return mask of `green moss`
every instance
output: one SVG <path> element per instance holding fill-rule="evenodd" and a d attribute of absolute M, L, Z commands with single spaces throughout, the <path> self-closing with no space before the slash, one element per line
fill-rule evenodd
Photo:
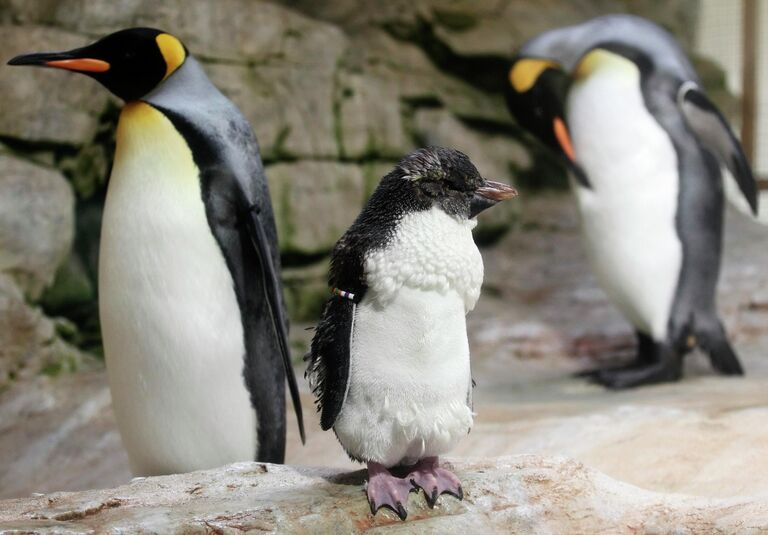
<path fill-rule="evenodd" d="M 296 230 L 293 221 L 293 208 L 291 200 L 291 194 L 290 190 L 291 186 L 290 182 L 280 186 L 279 199 L 281 220 L 278 224 L 278 228 L 282 229 L 282 234 L 280 238 L 280 242 L 281 248 L 287 251 L 292 249 L 292 245 Z"/>
<path fill-rule="evenodd" d="M 79 364 L 79 360 L 75 354 L 66 352 L 57 359 L 49 363 L 39 372 L 43 375 L 51 377 L 56 377 L 64 373 L 71 373 L 77 371 Z"/>
<path fill-rule="evenodd" d="M 342 100 L 352 97 L 354 93 L 352 89 L 348 87 L 344 87 L 339 91 L 335 91 L 332 106 L 334 137 L 340 159 L 346 158 L 346 154 L 344 144 L 344 138 L 342 122 Z M 334 75 L 334 84 L 339 88 L 339 72 L 338 69 Z"/>
<path fill-rule="evenodd" d="M 45 310 L 57 315 L 66 314 L 66 310 L 89 302 L 95 299 L 95 293 L 93 285 L 79 257 L 72 255 L 58 269 L 53 283 L 44 293 L 41 299 L 41 303 Z"/>
<path fill-rule="evenodd" d="M 272 159 L 279 161 L 292 161 L 296 159 L 296 156 L 289 151 L 286 147 L 286 141 L 290 135 L 291 131 L 290 125 L 286 125 L 281 128 L 276 136 L 272 152 Z"/>
<path fill-rule="evenodd" d="M 73 187 L 79 198 L 88 199 L 94 196 L 96 192 L 104 188 L 106 181 L 108 165 L 105 149 L 102 145 L 90 144 L 84 146 L 75 156 L 62 159 L 59 165 L 63 173 L 70 178 Z"/>
<path fill-rule="evenodd" d="M 299 38 L 302 36 L 302 32 L 296 28 L 287 28 L 283 34 L 287 37 L 295 38 Z"/>
<path fill-rule="evenodd" d="M 286 301 L 290 316 L 293 321 L 318 321 L 324 303 L 330 295 L 327 285 L 328 261 L 326 256 L 322 261 L 306 266 L 298 268 L 287 268 L 283 270 L 283 279 Z"/>
<path fill-rule="evenodd" d="M 327 286 L 324 282 L 316 281 L 310 284 L 306 283 L 298 287 L 294 287 L 286 288 L 286 301 L 290 317 L 298 321 L 317 321 L 321 314 L 323 305 L 329 295 Z"/>
<path fill-rule="evenodd" d="M 447 28 L 458 31 L 466 31 L 476 26 L 478 22 L 477 17 L 473 14 L 465 12 L 435 8 L 434 7 L 433 12 L 435 20 L 438 24 Z"/>

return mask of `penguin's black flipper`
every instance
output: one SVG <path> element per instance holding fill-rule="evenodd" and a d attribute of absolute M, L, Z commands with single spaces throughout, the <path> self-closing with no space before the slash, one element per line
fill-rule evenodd
<path fill-rule="evenodd" d="M 350 362 L 350 350 L 355 308 L 355 302 L 341 297 L 335 296 L 328 300 L 324 308 L 321 321 L 317 325 L 311 346 L 310 362 L 306 373 L 317 399 L 318 409 L 321 413 L 321 426 L 324 431 L 332 427 L 343 405 L 348 386 Z"/>
<path fill-rule="evenodd" d="M 753 213 L 757 214 L 758 206 L 757 185 L 748 161 L 740 143 L 737 139 L 723 116 L 702 90 L 695 83 L 689 82 L 682 85 L 678 91 L 678 103 L 689 127 L 703 145 L 717 157 L 721 164 L 725 165 L 736 181 L 742 193 L 747 200 Z"/>
<path fill-rule="evenodd" d="M 286 323 L 279 292 L 279 279 L 273 264 L 269 245 L 264 228 L 259 218 L 259 207 L 255 205 L 249 209 L 247 223 L 251 241 L 258 256 L 262 269 L 264 287 L 277 340 L 282 356 L 292 401 L 296 414 L 301 440 L 305 444 L 305 434 L 301 404 L 297 385 L 291 362 L 286 329 Z"/>
<path fill-rule="evenodd" d="M 361 245 L 372 241 L 367 233 L 360 230 L 366 227 L 365 218 L 361 217 L 336 244 L 333 251 L 329 279 L 331 287 L 348 293 L 347 297 L 333 296 L 327 301 L 311 344 L 309 364 L 305 374 L 309 381 L 317 400 L 318 409 L 321 413 L 321 426 L 324 431 L 331 428 L 341 410 L 346 396 L 349 378 L 351 342 L 354 324 L 355 306 L 361 301 L 367 290 L 363 266 Z"/>

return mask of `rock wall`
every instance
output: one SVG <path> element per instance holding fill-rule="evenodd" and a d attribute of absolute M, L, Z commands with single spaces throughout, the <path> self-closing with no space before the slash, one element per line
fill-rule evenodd
<path fill-rule="evenodd" d="M 486 176 L 515 183 L 534 176 L 537 182 L 562 181 L 562 171 L 548 163 L 512 123 L 500 95 L 509 51 L 539 30 L 608 12 L 631 11 L 656 19 L 690 43 L 697 0 L 653 1 L 606 0 L 486 1 L 285 1 L 281 4 L 240 0 L 95 0 L 0 0 L 0 38 L 5 59 L 24 52 L 69 49 L 121 28 L 144 25 L 162 28 L 179 36 L 203 63 L 215 83 L 241 108 L 256 130 L 267 169 L 280 231 L 289 304 L 294 320 L 314 319 L 327 290 L 324 281 L 328 251 L 351 222 L 382 175 L 406 152 L 425 144 L 445 144 L 467 151 Z M 0 66 L 3 109 L 0 115 L 0 283 L 0 325 L 13 325 L 22 316 L 30 329 L 13 328 L 1 335 L 19 338 L 0 349 L 0 386 L 33 356 L 64 339 L 98 353 L 100 344 L 95 302 L 95 280 L 101 207 L 113 149 L 113 132 L 121 103 L 87 77 L 48 70 L 11 68 Z M 478 239 L 490 243 L 514 222 L 515 204 L 491 211 L 478 229 Z M 36 309 L 70 320 L 57 323 L 62 334 Z"/>

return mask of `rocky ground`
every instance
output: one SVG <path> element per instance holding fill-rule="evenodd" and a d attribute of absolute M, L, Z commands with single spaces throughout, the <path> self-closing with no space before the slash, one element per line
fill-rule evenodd
<path fill-rule="evenodd" d="M 476 426 L 452 454 L 459 459 L 483 459 L 532 453 L 544 458 L 516 458 L 501 471 L 520 484 L 511 465 L 577 466 L 551 456 L 574 458 L 589 467 L 587 479 L 597 478 L 615 489 L 603 494 L 602 484 L 590 486 L 598 501 L 612 499 L 625 490 L 676 511 L 677 503 L 706 504 L 707 516 L 723 506 L 739 518 L 762 518 L 756 525 L 768 527 L 764 514 L 768 501 L 768 314 L 768 273 L 762 268 L 768 261 L 768 232 L 735 212 L 728 212 L 725 262 L 720 293 L 720 308 L 747 370 L 746 378 L 714 377 L 702 355 L 689 355 L 685 379 L 681 383 L 641 388 L 625 392 L 609 392 L 571 376 L 572 372 L 631 354 L 632 337 L 628 328 L 596 287 L 580 250 L 574 209 L 567 194 L 528 195 L 522 211 L 520 227 L 494 248 L 483 250 L 487 274 L 485 292 L 469 321 L 475 379 Z M 110 487 L 131 481 L 110 410 L 104 373 L 97 368 L 87 372 L 21 380 L 0 397 L 0 467 L 0 498 L 23 497 L 35 492 Z M 304 384 L 308 434 L 307 446 L 302 447 L 291 424 L 287 462 L 293 465 L 334 467 L 343 471 L 360 469 L 346 458 L 331 433 L 321 432 Z M 482 489 L 492 488 L 494 481 L 474 473 L 479 465 L 469 464 L 463 470 Z M 483 506 L 466 505 L 491 526 L 498 526 Z M 296 325 L 293 346 L 305 345 L 308 333 Z M 67 507 L 82 507 L 91 497 L 66 498 Z M 319 472 L 300 470 L 295 477 L 317 479 Z M 49 507 L 39 500 L 25 503 L 32 511 Z M 198 509 L 186 509 L 178 518 L 189 518 Z M 574 484 L 565 471 L 561 488 Z M 602 518 L 592 508 L 579 514 Z M 214 512 L 216 501 L 199 505 Z M 125 488 L 110 494 L 127 496 Z"/>
<path fill-rule="evenodd" d="M 434 509 L 427 508 L 422 494 L 410 493 L 406 523 L 385 509 L 372 518 L 361 489 L 365 473 L 247 463 L 240 463 L 214 470 L 140 480 L 109 490 L 69 494 L 57 493 L 0 503 L 0 530 L 4 533 L 65 533 L 70 534 L 113 533 L 387 533 L 410 534 L 435 533 L 511 533 L 532 534 L 563 533 L 660 533 L 693 534 L 731 533 L 758 534 L 768 529 L 768 504 L 739 497 L 717 499 L 650 492 L 612 479 L 570 459 L 521 455 L 490 461 L 457 461 L 449 464 L 462 480 L 466 495 L 462 502 L 443 495 Z"/>

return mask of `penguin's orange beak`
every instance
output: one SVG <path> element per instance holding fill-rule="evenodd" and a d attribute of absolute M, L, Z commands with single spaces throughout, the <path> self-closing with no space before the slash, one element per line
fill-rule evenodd
<path fill-rule="evenodd" d="M 555 137 L 563 151 L 570 161 L 576 163 L 576 158 L 569 132 L 562 118 L 556 116 L 553 120 L 553 130 Z"/>
<path fill-rule="evenodd" d="M 110 67 L 109 63 L 99 59 L 84 57 L 78 57 L 71 52 L 65 52 L 61 53 L 36 53 L 17 56 L 12 59 L 7 63 L 10 65 L 21 65 L 50 67 L 64 69 L 79 72 L 96 73 L 109 71 Z"/>
<path fill-rule="evenodd" d="M 476 190 L 475 194 L 470 202 L 470 218 L 474 218 L 481 212 L 493 206 L 499 202 L 517 197 L 518 193 L 516 189 L 506 184 L 489 180 L 485 180 L 484 184 Z"/>

